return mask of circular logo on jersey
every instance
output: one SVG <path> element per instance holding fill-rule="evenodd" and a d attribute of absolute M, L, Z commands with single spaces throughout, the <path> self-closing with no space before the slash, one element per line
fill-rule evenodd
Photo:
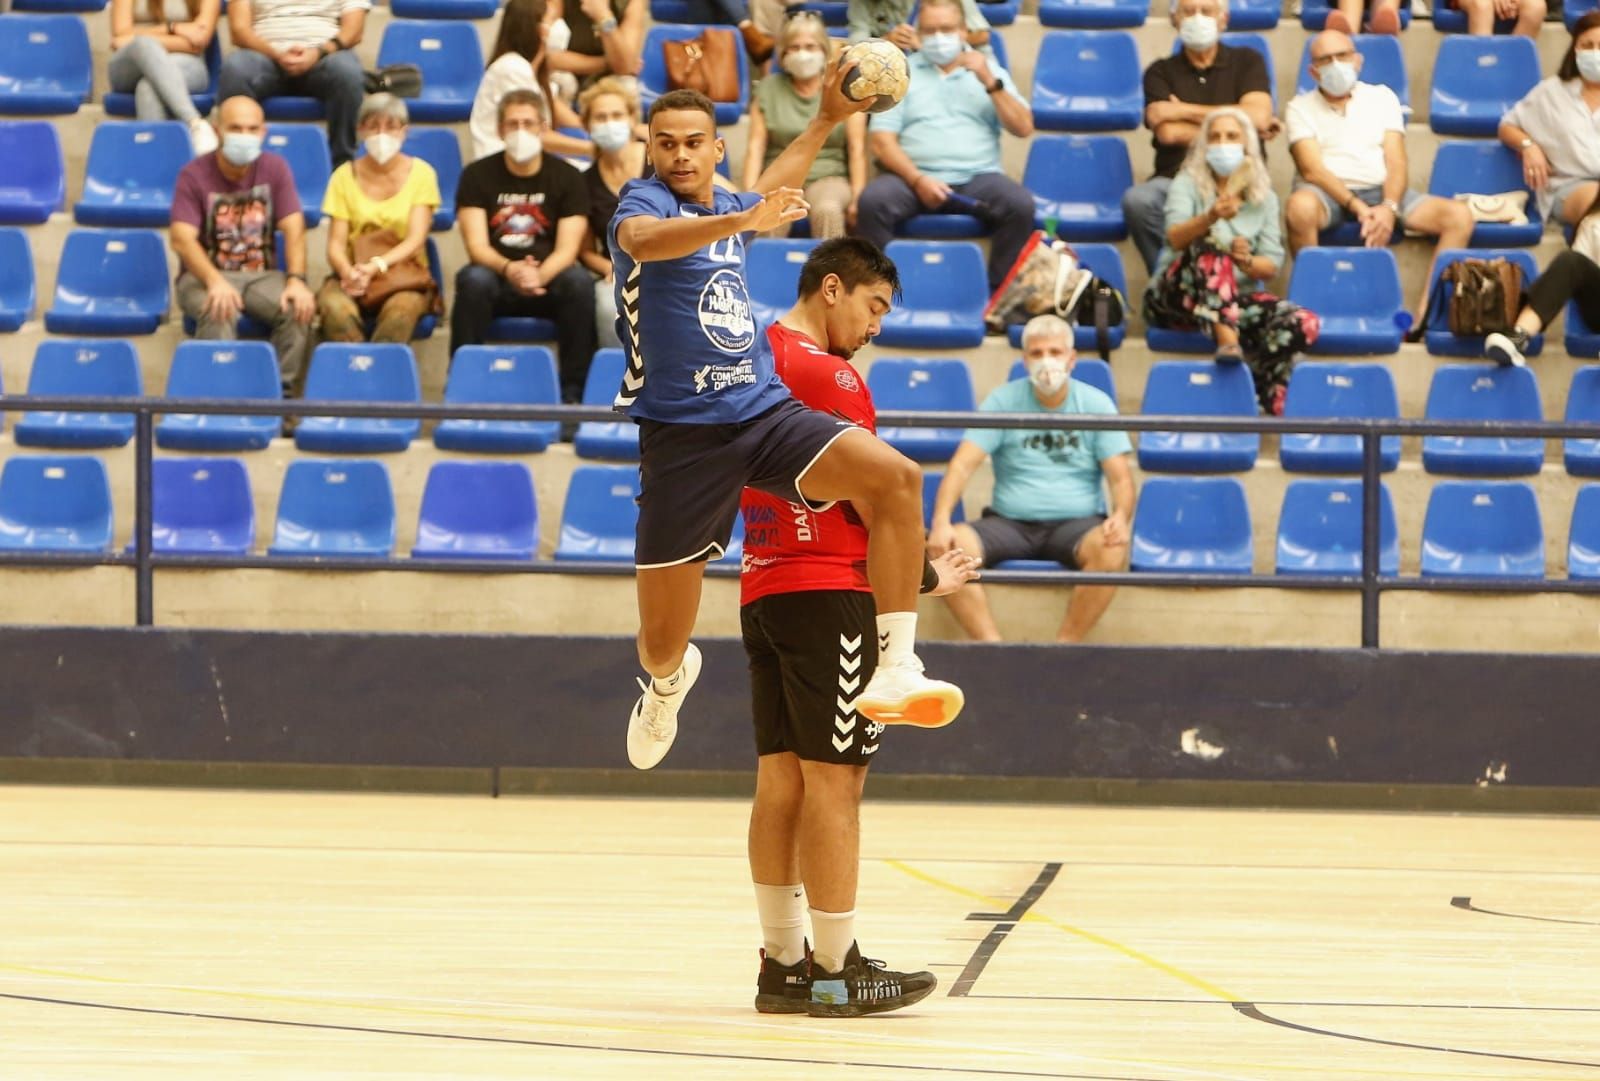
<path fill-rule="evenodd" d="M 856 392 L 859 388 L 859 382 L 854 372 L 846 369 L 838 369 L 834 374 L 835 381 L 840 388 L 848 392 Z"/>
<path fill-rule="evenodd" d="M 729 268 L 714 272 L 699 297 L 698 315 L 703 332 L 716 348 L 727 353 L 741 355 L 747 353 L 754 342 L 756 330 L 746 285 L 741 275 Z"/>

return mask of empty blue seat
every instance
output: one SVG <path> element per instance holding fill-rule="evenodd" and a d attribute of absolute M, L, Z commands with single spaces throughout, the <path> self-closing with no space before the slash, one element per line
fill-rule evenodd
<path fill-rule="evenodd" d="M 55 125 L 48 121 L 0 121 L 0 161 L 6 162 L 6 168 L 0 174 L 0 223 L 22 225 L 43 223 L 62 205 L 65 194 L 65 168 L 62 150 Z"/>
<path fill-rule="evenodd" d="M 154 231 L 79 229 L 70 233 L 62 250 L 53 303 L 45 315 L 46 330 L 55 334 L 130 335 L 153 333 L 165 318 L 170 302 L 166 249 L 159 234 Z"/>
<path fill-rule="evenodd" d="M 90 96 L 92 63 L 89 41 L 84 20 L 77 15 L 61 14 L 30 15 L 10 14 L 0 20 L 0 115 L 55 115 L 75 113 Z"/>
<path fill-rule="evenodd" d="M 574 449 L 578 457 L 607 460 L 637 461 L 640 455 L 638 427 L 631 419 L 623 418 L 611 422 L 585 421 L 580 424 L 574 440 Z M 605 348 L 596 352 L 587 375 L 582 403 L 587 406 L 611 407 L 621 385 L 626 365 L 625 355 L 620 348 Z"/>
<path fill-rule="evenodd" d="M 1532 369 L 1478 364 L 1442 365 L 1434 373 L 1427 400 L 1426 418 L 1442 420 L 1525 421 L 1537 422 L 1543 419 L 1537 380 Z M 1538 474 L 1544 461 L 1544 441 L 1537 438 L 1480 437 L 1435 435 L 1423 437 L 1423 464 L 1426 472 L 1473 476 L 1510 476 Z"/>
<path fill-rule="evenodd" d="M 1129 295 L 1124 267 L 1116 246 L 1108 243 L 1086 243 L 1071 245 L 1084 266 L 1114 288 L 1126 299 Z M 1074 346 L 1081 353 L 1097 350 L 1096 332 L 1093 324 L 1081 325 L 1074 323 Z M 1127 329 L 1126 313 L 1124 320 L 1107 327 L 1107 343 L 1110 349 L 1116 349 L 1124 343 Z M 1013 346 L 1021 348 L 1025 323 L 1013 323 L 1007 329 L 1008 339 Z"/>
<path fill-rule="evenodd" d="M 1532 39 L 1520 36 L 1486 37 L 1459 35 L 1441 40 L 1435 61 L 1429 107 L 1429 125 L 1434 132 L 1444 135 L 1484 137 L 1496 135 L 1501 118 L 1542 79 L 1537 49 Z"/>
<path fill-rule="evenodd" d="M 1148 415 L 1256 416 L 1260 412 L 1250 371 L 1244 364 L 1216 364 L 1212 362 L 1158 361 L 1152 365 L 1146 384 L 1142 413 Z M 1141 469 L 1148 471 L 1195 473 L 1247 471 L 1253 468 L 1259 451 L 1259 433 L 1224 433 L 1143 431 L 1139 437 L 1138 458 Z"/>
<path fill-rule="evenodd" d="M 29 396 L 138 397 L 142 392 L 139 358 L 132 344 L 121 340 L 45 339 L 36 349 L 28 384 Z M 17 445 L 82 448 L 124 446 L 134 435 L 135 419 L 132 413 L 86 412 L 30 412 L 23 415 L 13 430 Z"/>
<path fill-rule="evenodd" d="M 878 358 L 867 372 L 867 383 L 876 411 L 974 411 L 976 404 L 971 375 L 964 361 L 957 359 Z M 952 456 L 963 435 L 962 428 L 880 427 L 879 436 L 912 460 L 920 462 L 946 462 Z"/>
<path fill-rule="evenodd" d="M 1567 565 L 1569 578 L 1593 580 L 1600 579 L 1600 485 L 1586 485 L 1579 490 L 1574 506 L 1570 526 Z"/>
<path fill-rule="evenodd" d="M 1495 194 L 1528 190 L 1524 181 L 1520 159 L 1513 151 L 1496 141 L 1442 141 L 1436 151 L 1429 181 L 1428 193 L 1446 198 L 1465 193 Z M 1470 242 L 1471 247 L 1533 246 L 1539 243 L 1544 227 L 1536 202 L 1530 192 L 1527 207 L 1528 223 L 1522 225 L 1480 222 L 1475 225 Z"/>
<path fill-rule="evenodd" d="M 819 242 L 813 239 L 758 239 L 748 246 L 746 254 L 746 277 L 751 299 L 752 315 L 757 326 L 764 326 L 778 319 L 796 303 L 800 271 L 809 255 Z"/>
<path fill-rule="evenodd" d="M 416 361 L 409 346 L 397 343 L 323 343 L 314 349 L 304 393 L 305 401 L 386 402 L 421 402 L 421 392 Z M 339 453 L 366 453 L 403 451 L 421 430 L 418 418 L 303 416 L 295 431 L 296 446 L 302 450 Z"/>
<path fill-rule="evenodd" d="M 1112 241 L 1126 238 L 1127 227 L 1120 199 L 1134 181 L 1126 141 L 1118 136 L 1038 136 L 1031 141 L 1022 183 L 1034 197 L 1037 223 L 1042 227 L 1054 219 L 1058 237 L 1073 241 Z"/>
<path fill-rule="evenodd" d="M 1438 254 L 1429 286 L 1430 307 L 1428 328 L 1424 336 L 1428 354 L 1483 359 L 1485 336 L 1458 336 L 1449 331 L 1447 314 L 1455 286 L 1451 285 L 1441 287 L 1439 280 L 1444 267 L 1466 259 L 1486 259 L 1503 258 L 1519 266 L 1523 273 L 1524 288 L 1531 284 L 1539 274 L 1532 252 L 1520 249 L 1448 249 Z M 1533 336 L 1523 352 L 1528 356 L 1538 356 L 1542 351 L 1545 336 L 1541 333 Z"/>
<path fill-rule="evenodd" d="M 214 33 L 207 47 L 204 58 L 208 69 L 209 79 L 207 88 L 203 91 L 189 95 L 194 108 L 201 117 L 209 116 L 216 102 L 216 96 L 219 83 L 221 63 L 221 33 Z M 107 90 L 102 97 L 102 104 L 106 115 L 122 118 L 133 118 L 137 115 L 135 94 L 131 92 L 121 93 Z"/>
<path fill-rule="evenodd" d="M 1243 485 L 1235 478 L 1147 477 L 1141 485 L 1133 523 L 1129 566 L 1133 571 L 1179 573 L 1251 573 L 1253 559 L 1251 521 Z"/>
<path fill-rule="evenodd" d="M 434 215 L 432 226 L 433 231 L 444 231 L 454 227 L 456 215 L 455 205 L 463 163 L 459 141 L 453 129 L 417 127 L 410 129 L 403 147 L 404 152 L 428 162 L 435 170 L 441 197 L 441 202 Z M 449 4 L 456 0 L 442 0 Z M 498 0 L 488 0 L 492 4 Z"/>
<path fill-rule="evenodd" d="M 1113 402 L 1117 401 L 1114 376 L 1109 364 L 1097 358 L 1087 357 L 1079 357 L 1075 360 L 1071 373 L 1071 378 L 1102 390 Z M 1027 377 L 1025 363 L 1020 357 L 1013 365 L 1008 374 L 1008 381 L 1013 381 Z"/>
<path fill-rule="evenodd" d="M 0 228 L 0 332 L 15 332 L 31 315 L 36 302 L 36 288 L 31 250 L 25 231 L 15 228 Z"/>
<path fill-rule="evenodd" d="M 1409 121 L 1413 111 L 1410 101 L 1409 79 L 1399 39 L 1391 35 L 1369 34 L 1357 34 L 1354 39 L 1357 49 L 1363 60 L 1360 78 L 1364 83 L 1387 86 L 1400 101 L 1405 118 Z M 1315 87 L 1309 71 L 1310 53 L 1310 39 L 1307 40 L 1301 54 L 1296 90 L 1297 95 L 1309 91 Z"/>
<path fill-rule="evenodd" d="M 1600 367 L 1587 365 L 1574 373 L 1567 398 L 1564 419 L 1571 423 L 1600 422 Z M 1569 438 L 1564 441 L 1564 463 L 1569 474 L 1584 477 L 1600 477 L 1600 438 Z"/>
<path fill-rule="evenodd" d="M 1432 12 L 1432 19 L 1436 32 L 1443 34 L 1463 34 L 1467 32 L 1468 22 L 1466 14 L 1453 5 L 1452 0 L 1441 0 Z M 1515 29 L 1515 19 L 1505 19 L 1496 17 L 1493 26 L 1493 35 L 1509 35 Z"/>
<path fill-rule="evenodd" d="M 1584 15 L 1600 6 L 1597 0 L 1564 0 L 1562 11 L 1565 24 L 1569 32 L 1573 32 L 1576 24 Z"/>
<path fill-rule="evenodd" d="M 517 405 L 558 404 L 560 400 L 555 359 L 547 348 L 536 346 L 479 346 L 461 346 L 451 360 L 444 398 L 446 404 L 500 404 Z M 560 425 L 555 421 L 481 420 L 453 419 L 440 422 L 434 431 L 434 444 L 441 449 L 474 452 L 509 453 L 529 453 L 542 451 L 559 439 Z"/>
<path fill-rule="evenodd" d="M 538 537 L 536 499 L 532 475 L 523 463 L 441 461 L 431 466 L 424 490 L 413 558 L 533 559 L 536 554 Z"/>
<path fill-rule="evenodd" d="M 900 270 L 903 299 L 884 319 L 876 344 L 899 348 L 963 348 L 981 345 L 985 334 L 983 314 L 989 295 L 984 256 L 976 244 L 964 241 L 944 242 L 897 240 L 890 243 L 886 252 Z"/>
<path fill-rule="evenodd" d="M 1035 123 L 1040 130 L 1117 131 L 1137 129 L 1143 116 L 1142 71 L 1134 38 L 1125 30 L 1105 31 L 1050 31 L 1044 35 L 1036 63 L 1032 102 Z"/>
<path fill-rule="evenodd" d="M 1282 12 L 1282 4 L 1276 0 L 1231 0 L 1229 11 L 1229 27 L 1234 31 L 1263 31 L 1273 29 L 1278 25 Z"/>
<path fill-rule="evenodd" d="M 1398 352 L 1403 335 L 1394 318 L 1404 307 L 1397 261 L 1389 249 L 1345 248 L 1309 248 L 1301 251 L 1293 264 L 1287 299 L 1317 314 L 1321 323 L 1320 335 L 1310 350 L 1318 354 L 1386 354 Z"/>
<path fill-rule="evenodd" d="M 236 458 L 188 458 L 158 459 L 152 463 L 152 550 L 165 553 L 224 555 L 248 555 L 253 550 L 255 537 L 255 511 L 248 472 Z"/>
<path fill-rule="evenodd" d="M 95 129 L 87 158 L 83 198 L 74 206 L 74 220 L 83 225 L 164 227 L 169 223 L 174 189 L 178 172 L 193 158 L 187 127 L 178 121 L 105 123 Z"/>
<path fill-rule="evenodd" d="M 280 372 L 274 348 L 264 341 L 191 340 L 180 343 L 173 356 L 166 389 L 167 398 L 280 400 L 282 396 Z M 257 450 L 266 448 L 281 430 L 282 418 L 274 415 L 239 415 L 167 413 L 156 424 L 155 437 L 158 447 L 187 450 Z"/>
<path fill-rule="evenodd" d="M 1038 18 L 1044 26 L 1089 29 L 1134 28 L 1143 26 L 1149 11 L 1148 0 L 1039 0 Z"/>
<path fill-rule="evenodd" d="M 332 173 L 331 156 L 325 130 L 320 124 L 273 125 L 267 132 L 264 144 L 265 149 L 281 156 L 289 165 L 308 228 L 317 226 L 322 218 L 322 204 Z"/>
<path fill-rule="evenodd" d="M 1314 32 L 1323 30 L 1332 7 L 1329 0 L 1303 0 L 1300 11 L 1300 19 L 1303 29 Z M 1399 15 L 1402 29 L 1409 27 L 1412 17 L 1409 0 L 1402 0 Z M 1367 21 L 1364 17 L 1364 27 Z"/>
<path fill-rule="evenodd" d="M 379 50 L 378 61 L 379 67 L 405 63 L 414 64 L 422 69 L 423 88 L 420 95 L 406 101 L 412 123 L 449 123 L 469 120 L 472 105 L 485 65 L 476 26 L 464 22 L 412 21 L 398 20 L 387 24 Z"/>
<path fill-rule="evenodd" d="M 1382 364 L 1304 362 L 1293 368 L 1283 414 L 1285 418 L 1399 418 L 1397 388 L 1389 368 Z M 1285 433 L 1281 436 L 1279 458 L 1285 471 L 1323 473 L 1353 473 L 1362 471 L 1363 455 L 1362 437 L 1350 434 Z M 1399 436 L 1384 436 L 1380 442 L 1380 468 L 1387 473 L 1398 468 L 1401 449 Z"/>
<path fill-rule="evenodd" d="M 26 12 L 63 12 L 96 13 L 104 10 L 107 5 L 107 0 L 17 0 L 13 4 L 11 10 Z"/>
<path fill-rule="evenodd" d="M 568 484 L 558 542 L 554 555 L 556 560 L 598 560 L 631 562 L 634 557 L 635 531 L 638 516 L 639 474 L 637 467 L 583 465 L 574 469 Z"/>
<path fill-rule="evenodd" d="M 699 37 L 705 30 L 722 30 L 737 34 L 733 28 L 681 23 L 654 27 L 648 31 L 642 50 L 643 67 L 639 75 L 639 89 L 642 107 L 647 112 L 654 99 L 669 89 L 663 46 L 663 42 Z M 750 76 L 746 51 L 736 43 L 735 52 L 738 68 L 739 98 L 735 102 L 715 102 L 716 120 L 719 125 L 734 125 L 748 110 L 750 90 Z"/>
<path fill-rule="evenodd" d="M 1538 504 L 1532 486 L 1523 482 L 1447 481 L 1436 484 L 1429 497 L 1422 533 L 1421 573 L 1426 577 L 1543 577 L 1545 572 L 1545 544 Z"/>
<path fill-rule="evenodd" d="M 1567 353 L 1574 357 L 1592 358 L 1600 356 L 1600 332 L 1588 325 L 1575 301 L 1570 301 L 1565 310 L 1566 325 L 1564 345 Z"/>
<path fill-rule="evenodd" d="M 1325 574 L 1358 575 L 1362 573 L 1363 530 L 1363 486 L 1360 480 L 1305 479 L 1293 481 L 1286 489 L 1279 519 L 1276 550 L 1277 574 Z M 1379 574 L 1398 575 L 1400 554 L 1395 514 L 1389 489 L 1379 484 Z"/>
<path fill-rule="evenodd" d="M 0 473 L 0 550 L 27 549 L 57 551 L 106 551 L 111 548 L 113 523 L 111 493 L 106 469 L 100 458 L 87 456 L 26 455 L 9 457 Z"/>
<path fill-rule="evenodd" d="M 323 558 L 366 557 L 388 557 L 395 549 L 396 513 L 389 471 L 382 463 L 368 460 L 295 460 L 288 465 L 280 494 L 274 537 L 268 553 L 273 556 Z"/>
<path fill-rule="evenodd" d="M 499 0 L 396 0 L 390 6 L 392 15 L 398 18 L 413 19 L 455 19 L 472 20 L 493 18 L 499 8 Z"/>

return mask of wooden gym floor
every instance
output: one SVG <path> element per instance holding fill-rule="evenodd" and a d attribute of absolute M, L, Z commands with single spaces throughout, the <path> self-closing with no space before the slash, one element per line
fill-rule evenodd
<path fill-rule="evenodd" d="M 83 788 L 0 787 L 0 1076 L 9 1081 L 392 1078 L 396 1079 L 1057 1078 L 1133 1081 L 1352 1079 L 1600 1078 L 1600 820 L 1582 819 L 870 802 L 865 809 L 859 932 L 868 955 L 939 973 L 941 989 L 905 1013 L 851 1021 L 759 1016 L 750 1009 L 757 935 L 743 851 L 746 808 L 740 801 L 450 797 Z"/>

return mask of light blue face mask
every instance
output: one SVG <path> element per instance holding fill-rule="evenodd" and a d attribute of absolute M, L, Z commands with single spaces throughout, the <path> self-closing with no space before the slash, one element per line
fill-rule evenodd
<path fill-rule="evenodd" d="M 1244 147 L 1240 144 L 1214 144 L 1207 146 L 1205 156 L 1207 163 L 1214 172 L 1224 177 L 1232 175 L 1244 161 Z"/>
<path fill-rule="evenodd" d="M 940 33 L 927 35 L 922 38 L 922 51 L 929 61 L 941 68 L 955 60 L 966 47 L 959 33 Z"/>
<path fill-rule="evenodd" d="M 632 139 L 632 129 L 626 120 L 615 120 L 596 123 L 590 130 L 591 138 L 602 151 L 614 152 L 626 146 Z"/>
<path fill-rule="evenodd" d="M 1600 83 L 1600 50 L 1590 49 L 1576 51 L 1575 58 L 1579 74 L 1584 81 L 1592 83 Z"/>
<path fill-rule="evenodd" d="M 1219 37 L 1219 28 L 1217 19 L 1206 15 L 1196 14 L 1184 18 L 1179 24 L 1179 37 L 1185 47 L 1198 52 L 1202 52 L 1217 44 Z"/>
<path fill-rule="evenodd" d="M 261 154 L 263 141 L 261 135 L 241 133 L 225 133 L 221 143 L 221 153 L 226 160 L 235 166 L 242 167 L 252 164 Z"/>

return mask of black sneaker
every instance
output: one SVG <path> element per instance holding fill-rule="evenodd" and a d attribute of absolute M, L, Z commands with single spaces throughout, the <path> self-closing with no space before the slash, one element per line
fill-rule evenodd
<path fill-rule="evenodd" d="M 882 962 L 862 957 L 857 945 L 853 943 L 841 971 L 833 974 L 815 967 L 812 972 L 809 998 L 804 1007 L 810 1016 L 849 1017 L 899 1009 L 921 1001 L 937 987 L 937 978 L 929 972 L 906 973 L 887 969 Z"/>
<path fill-rule="evenodd" d="M 1526 331 L 1520 328 L 1514 328 L 1508 333 L 1489 334 L 1485 340 L 1485 351 L 1487 356 L 1501 366 L 1526 366 L 1525 354 L 1528 347 L 1530 337 Z"/>
<path fill-rule="evenodd" d="M 766 955 L 764 950 L 760 950 L 761 964 L 758 976 L 758 990 L 755 999 L 755 1010 L 764 1013 L 805 1013 L 812 983 L 809 954 L 794 965 L 788 966 L 780 965 Z"/>

